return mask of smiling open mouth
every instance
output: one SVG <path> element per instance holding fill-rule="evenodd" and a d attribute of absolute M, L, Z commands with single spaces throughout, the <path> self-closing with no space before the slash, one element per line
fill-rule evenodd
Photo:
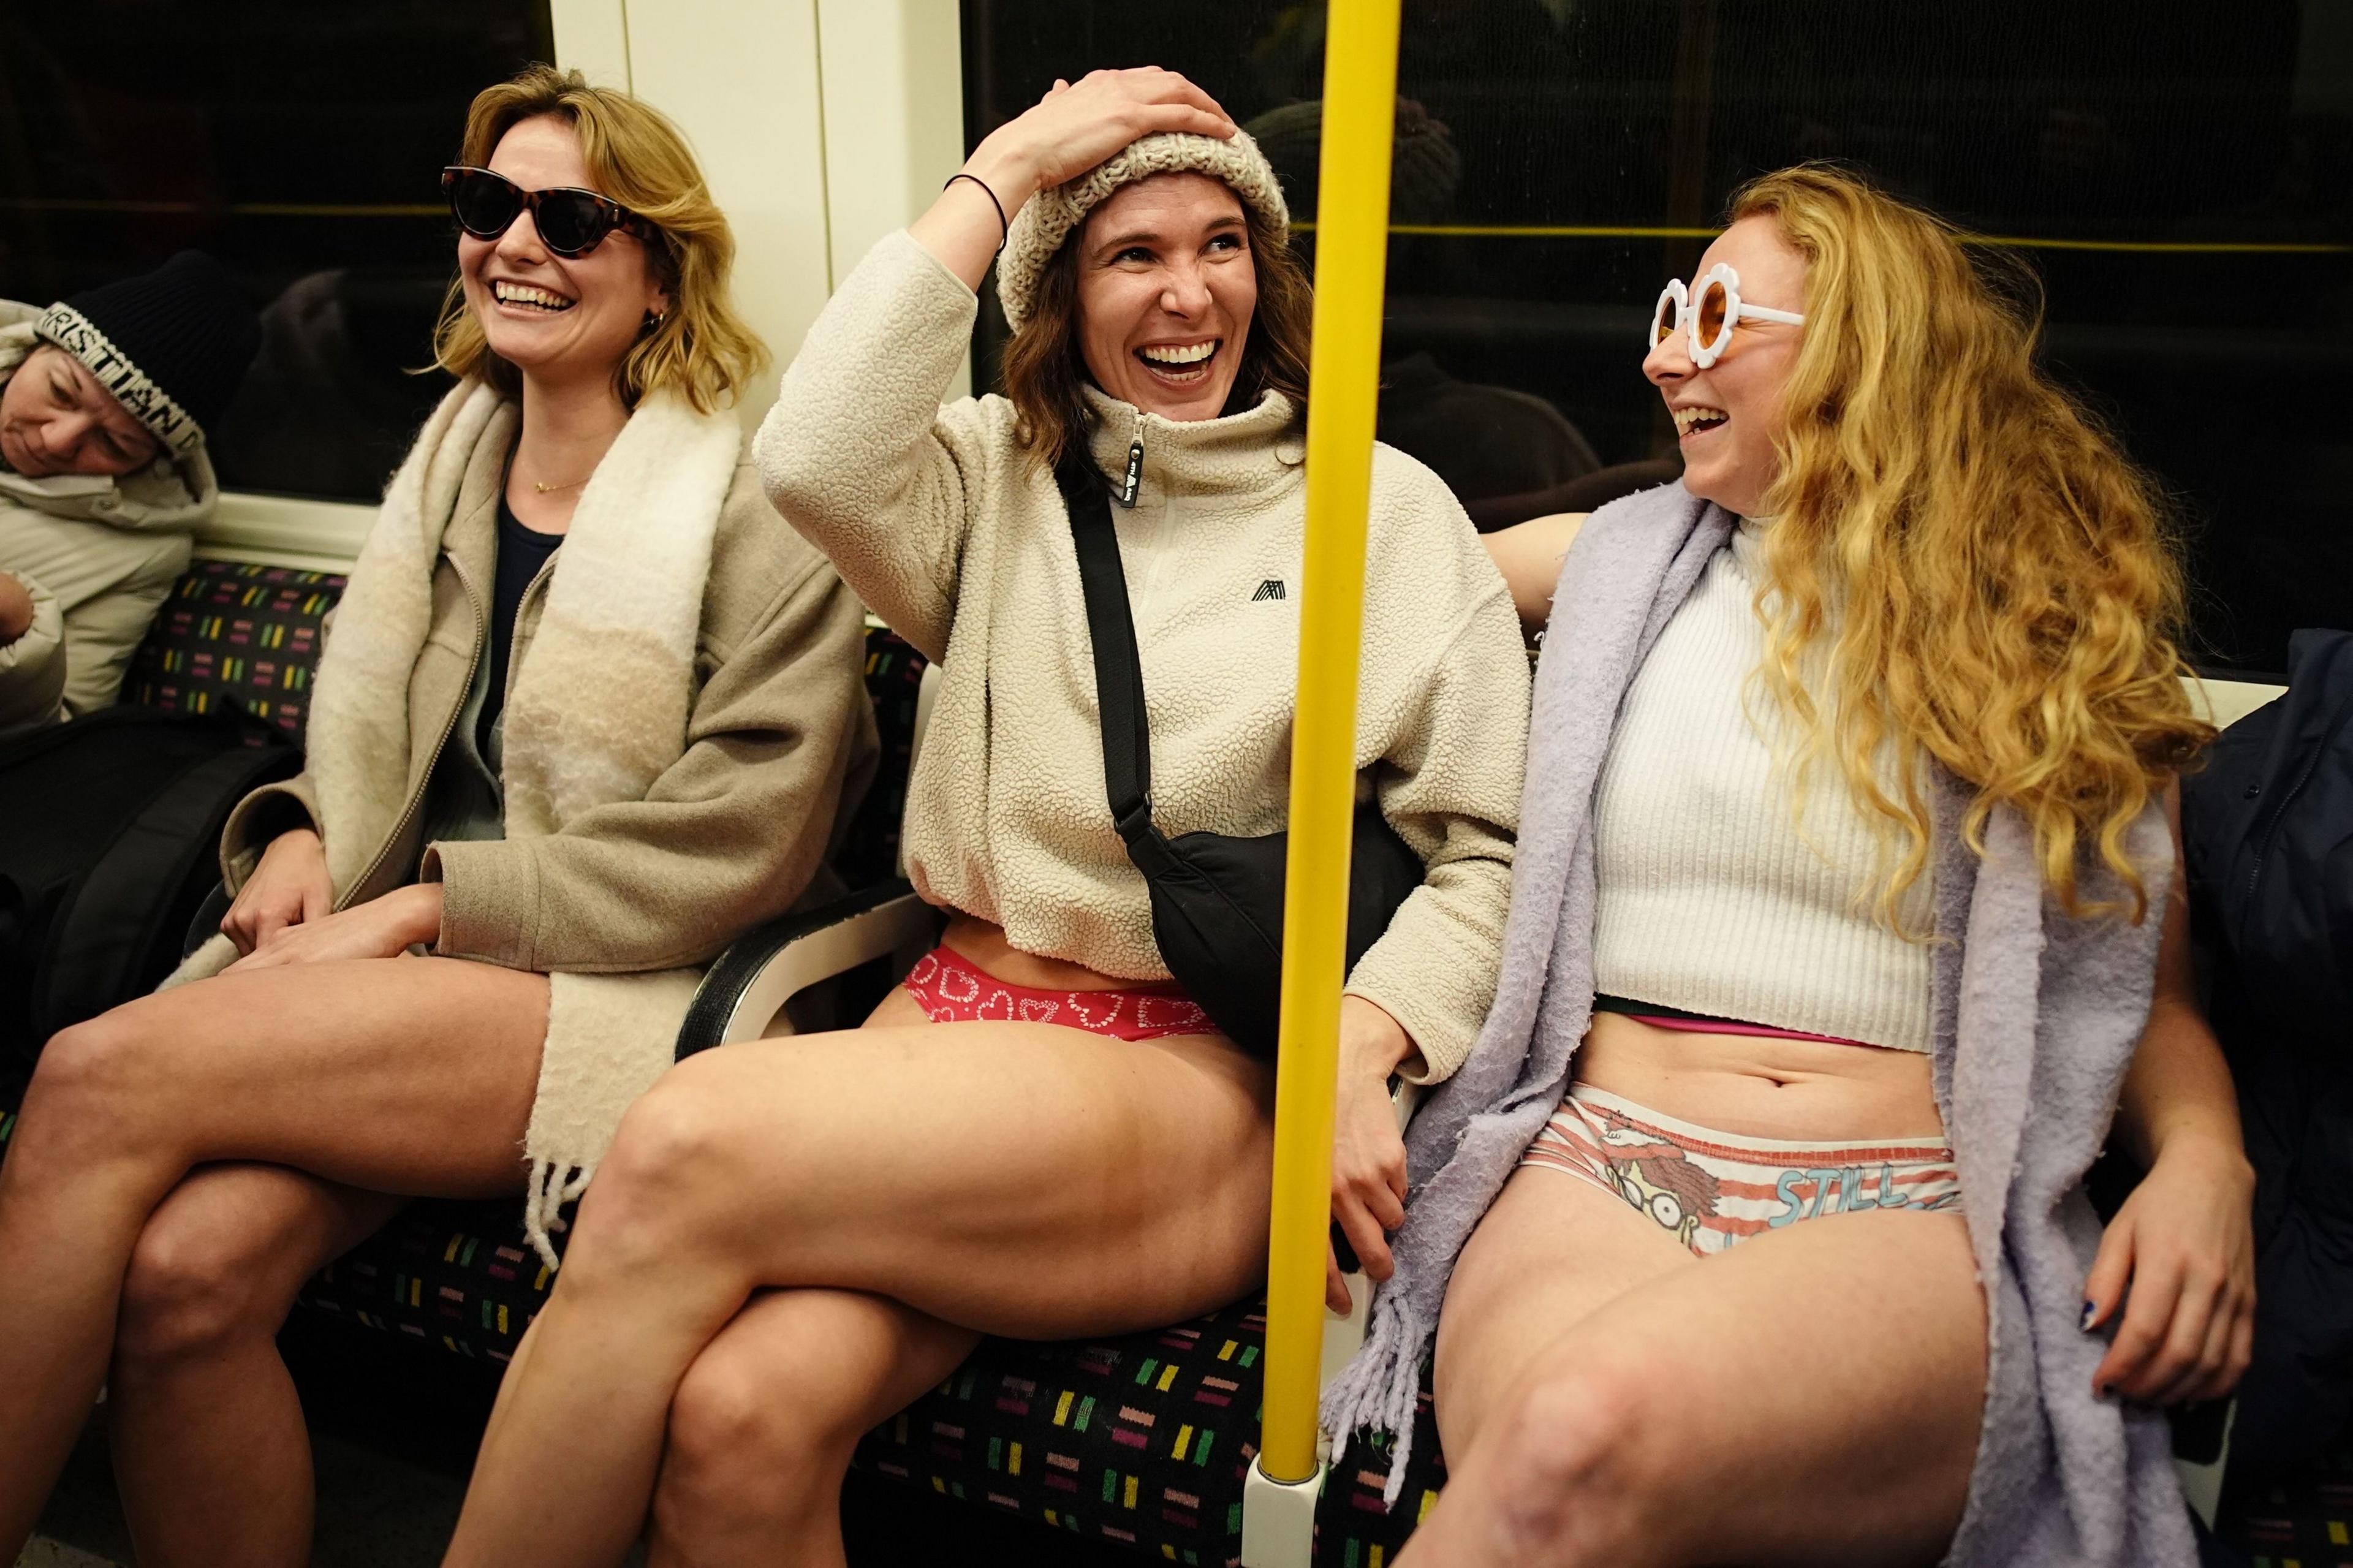
<path fill-rule="evenodd" d="M 1137 359 L 1156 376 L 1165 381 L 1180 384 L 1194 383 L 1206 378 L 1216 355 L 1221 348 L 1223 340 L 1206 340 L 1193 344 L 1155 344 L 1143 346 L 1134 351 Z"/>
<path fill-rule="evenodd" d="M 494 296 L 500 304 L 548 313 L 559 313 L 573 308 L 576 301 L 548 289 L 535 286 L 500 280 L 492 284 Z"/>
<path fill-rule="evenodd" d="M 1672 410 L 1679 438 L 1717 427 L 1728 422 L 1729 415 L 1721 409 L 1703 406 L 1687 406 Z"/>

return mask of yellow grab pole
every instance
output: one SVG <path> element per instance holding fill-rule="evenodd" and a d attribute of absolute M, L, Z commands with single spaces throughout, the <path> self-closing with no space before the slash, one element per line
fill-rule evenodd
<path fill-rule="evenodd" d="M 1366 523 L 1377 407 L 1400 0 L 1329 0 L 1306 467 L 1306 524 L 1291 787 L 1263 1415 L 1260 1467 L 1273 1480 L 1296 1483 L 1314 1476 L 1324 1273 L 1355 778 L 1355 742 Z"/>

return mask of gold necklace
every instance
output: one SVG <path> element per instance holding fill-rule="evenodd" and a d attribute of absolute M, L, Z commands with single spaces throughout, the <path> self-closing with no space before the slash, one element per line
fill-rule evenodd
<path fill-rule="evenodd" d="M 586 483 L 591 475 L 581 479 L 561 484 L 551 484 L 533 481 L 534 492 L 541 494 L 545 494 L 577 488 Z"/>

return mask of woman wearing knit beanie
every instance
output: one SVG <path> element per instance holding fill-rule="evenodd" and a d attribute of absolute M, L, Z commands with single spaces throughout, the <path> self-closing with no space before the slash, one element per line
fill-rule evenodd
<path fill-rule="evenodd" d="M 1269 835 L 1284 827 L 1303 518 L 1302 457 L 1308 299 L 1267 163 L 1204 92 L 1169 71 L 1096 72 L 991 134 L 921 220 L 876 246 L 812 328 L 756 446 L 770 497 L 874 608 L 944 668 L 909 800 L 905 853 L 916 889 L 947 917 L 944 939 L 859 1032 L 744 1045 L 691 1058 L 632 1110 L 581 1213 L 563 1278 L 507 1382 L 449 1561 L 509 1565 L 614 1561 L 652 1510 L 656 1562 L 841 1563 L 837 1489 L 858 1436 L 950 1372 L 984 1332 L 1044 1338 L 1135 1330 L 1208 1310 L 1258 1288 L 1268 1218 L 1272 1074 L 1171 982 L 1145 892 L 1108 807 L 1088 615 L 1058 460 L 1105 482 L 1135 627 L 1152 753 L 1149 817 L 1163 834 Z M 1496 975 L 1525 730 L 1526 666 L 1506 591 L 1454 500 L 1429 470 L 1386 448 L 1376 453 L 1357 752 L 1366 797 L 1427 871 L 1347 976 L 1334 1215 L 1377 1277 L 1405 1186 L 1386 1080 L 1444 1079 L 1475 1036 Z M 1000 246 L 1008 394 L 941 405 L 965 351 L 981 282 Z"/>
<path fill-rule="evenodd" d="M 729 406 L 761 352 L 728 298 L 733 240 L 683 138 L 658 111 L 625 94 L 539 66 L 476 97 L 458 165 L 442 172 L 459 232 L 438 357 L 456 379 L 391 482 L 342 598 L 317 671 L 301 774 L 240 800 L 225 826 L 220 858 L 235 899 L 216 934 L 156 992 L 55 1035 L 41 1054 L 0 1179 L 0 1562 L 12 1563 L 102 1384 L 125 1510 L 142 1562 L 286 1568 L 310 1561 L 311 1450 L 275 1335 L 302 1282 L 419 1194 L 520 1197 L 524 1232 L 553 1268 L 555 1212 L 586 1184 L 628 1103 L 668 1068 L 703 963 L 817 886 L 839 803 L 871 766 L 873 724 L 860 678 L 863 610 L 818 552 L 776 523 Z"/>
<path fill-rule="evenodd" d="M 187 250 L 155 269 L 77 293 L 47 307 L 0 300 L 0 735 L 89 712 L 114 702 L 130 658 L 190 556 L 193 531 L 212 513 L 219 493 L 204 437 L 240 384 L 260 342 L 255 313 L 227 270 L 210 256 Z"/>

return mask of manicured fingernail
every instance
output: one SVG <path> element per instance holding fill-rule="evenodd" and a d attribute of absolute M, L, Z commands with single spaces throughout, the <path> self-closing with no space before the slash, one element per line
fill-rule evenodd
<path fill-rule="evenodd" d="M 2096 1306 L 2087 1300 L 2084 1304 L 2080 1328 L 2084 1331 L 2089 1331 L 2096 1315 Z"/>

